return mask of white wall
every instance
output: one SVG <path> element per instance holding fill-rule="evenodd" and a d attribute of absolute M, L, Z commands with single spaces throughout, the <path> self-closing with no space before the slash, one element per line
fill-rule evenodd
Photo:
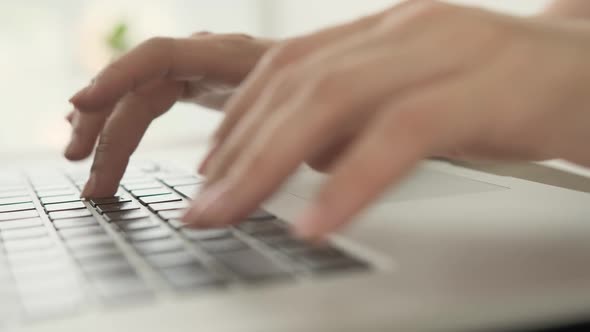
<path fill-rule="evenodd" d="M 2 102 L 0 112 L 0 152 L 34 149 L 61 149 L 69 135 L 69 127 L 62 118 L 69 109 L 67 99 L 72 93 L 90 79 L 97 69 L 109 60 L 103 53 L 105 29 L 112 27 L 114 22 L 122 19 L 130 24 L 132 43 L 154 35 L 168 35 L 181 36 L 204 29 L 216 32 L 237 31 L 281 37 L 298 34 L 373 12 L 394 4 L 399 0 L 145 0 L 32 0 L 2 1 L 0 5 L 0 92 Z M 165 145 L 179 139 L 190 139 L 215 125 L 216 116 L 187 106 L 181 106 L 155 122 L 145 140 L 148 145 Z M 483 5 L 519 14 L 530 14 L 540 9 L 549 0 L 460 0 L 460 2 Z"/>
<path fill-rule="evenodd" d="M 240 31 L 256 34 L 261 34 L 258 0 L 26 0 L 14 1 L 0 0 L 0 152 L 47 149 L 60 151 L 68 138 L 70 130 L 63 117 L 71 108 L 67 101 L 74 92 L 88 82 L 98 69 L 104 66 L 111 57 L 105 45 L 106 36 L 117 22 L 124 21 L 129 25 L 131 43 L 135 44 L 146 38 L 156 35 L 186 36 L 192 32 L 207 30 L 219 32 Z M 182 106 L 155 122 L 146 139 L 147 143 L 169 144 L 171 140 L 188 139 L 210 122 L 208 114 L 191 107 Z"/>

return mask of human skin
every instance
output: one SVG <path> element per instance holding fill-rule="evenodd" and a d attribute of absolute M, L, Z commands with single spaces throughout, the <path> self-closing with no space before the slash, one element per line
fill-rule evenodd
<path fill-rule="evenodd" d="M 248 214 L 273 193 L 300 164 L 305 162 L 330 171 L 329 178 L 317 197 L 295 226 L 297 234 L 305 238 L 321 238 L 350 222 L 388 187 L 398 182 L 422 159 L 432 155 L 474 159 L 512 159 L 527 160 L 562 158 L 584 165 L 590 165 L 590 155 L 585 144 L 590 138 L 590 97 L 586 90 L 590 82 L 590 26 L 581 20 L 561 18 L 570 13 L 582 13 L 573 0 L 557 3 L 540 16 L 520 18 L 432 1 L 414 0 L 359 20 L 262 48 L 246 64 L 238 81 L 240 88 L 225 105 L 226 118 L 214 136 L 214 150 L 202 170 L 208 178 L 206 188 L 194 202 L 184 220 L 189 224 L 212 227 L 228 225 Z M 103 71 L 92 84 L 71 98 L 81 116 L 105 117 L 107 125 L 94 132 L 102 131 L 90 180 L 83 192 L 84 196 L 104 196 L 113 194 L 129 158 L 151 121 L 176 100 L 187 79 L 202 76 L 203 64 L 191 58 L 188 43 L 166 38 L 150 41 L 127 54 Z M 127 105 L 135 103 L 155 105 L 150 113 Z M 151 99 L 154 90 L 167 92 L 161 104 Z M 169 91 L 161 87 L 162 81 L 172 81 Z"/>

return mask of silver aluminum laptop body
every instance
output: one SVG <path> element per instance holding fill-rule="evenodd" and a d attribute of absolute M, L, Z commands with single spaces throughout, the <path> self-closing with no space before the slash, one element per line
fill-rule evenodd
<path fill-rule="evenodd" d="M 589 317 L 590 311 L 590 195 L 512 178 L 477 172 L 438 161 L 427 161 L 400 186 L 393 189 L 341 234 L 332 237 L 333 244 L 369 265 L 371 269 L 360 271 L 342 271 L 317 278 L 302 278 L 291 281 L 179 294 L 165 293 L 157 296 L 157 300 L 134 304 L 114 303 L 81 310 L 74 314 L 49 319 L 15 322 L 4 327 L 8 330 L 54 332 L 77 331 L 311 331 L 457 331 L 535 325 Z M 290 222 L 295 220 L 322 182 L 325 176 L 303 169 L 263 207 L 273 214 Z M 200 154 L 192 149 L 139 156 L 177 165 L 191 172 Z"/>

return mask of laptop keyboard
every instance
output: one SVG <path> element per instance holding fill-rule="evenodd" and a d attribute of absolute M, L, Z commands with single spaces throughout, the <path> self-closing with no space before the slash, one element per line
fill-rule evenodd
<path fill-rule="evenodd" d="M 77 312 L 106 305 L 155 301 L 166 294 L 178 296 L 200 290 L 229 290 L 233 288 L 277 282 L 293 282 L 336 272 L 364 270 L 369 268 L 367 263 L 332 245 L 314 246 L 291 237 L 285 222 L 261 209 L 236 226 L 214 229 L 195 229 L 184 227 L 180 220 L 193 195 L 204 180 L 194 175 L 164 168 L 152 163 L 129 166 L 116 197 L 85 200 L 79 198 L 80 190 L 86 181 L 87 171 L 62 171 L 0 176 L 0 324 L 9 319 L 40 319 Z"/>

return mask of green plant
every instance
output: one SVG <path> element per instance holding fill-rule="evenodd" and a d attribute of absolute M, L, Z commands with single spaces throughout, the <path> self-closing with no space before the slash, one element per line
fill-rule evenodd
<path fill-rule="evenodd" d="M 128 39 L 128 25 L 124 22 L 118 22 L 113 28 L 109 34 L 107 35 L 106 42 L 109 48 L 116 54 L 120 54 L 126 51 L 130 48 L 130 43 Z"/>

